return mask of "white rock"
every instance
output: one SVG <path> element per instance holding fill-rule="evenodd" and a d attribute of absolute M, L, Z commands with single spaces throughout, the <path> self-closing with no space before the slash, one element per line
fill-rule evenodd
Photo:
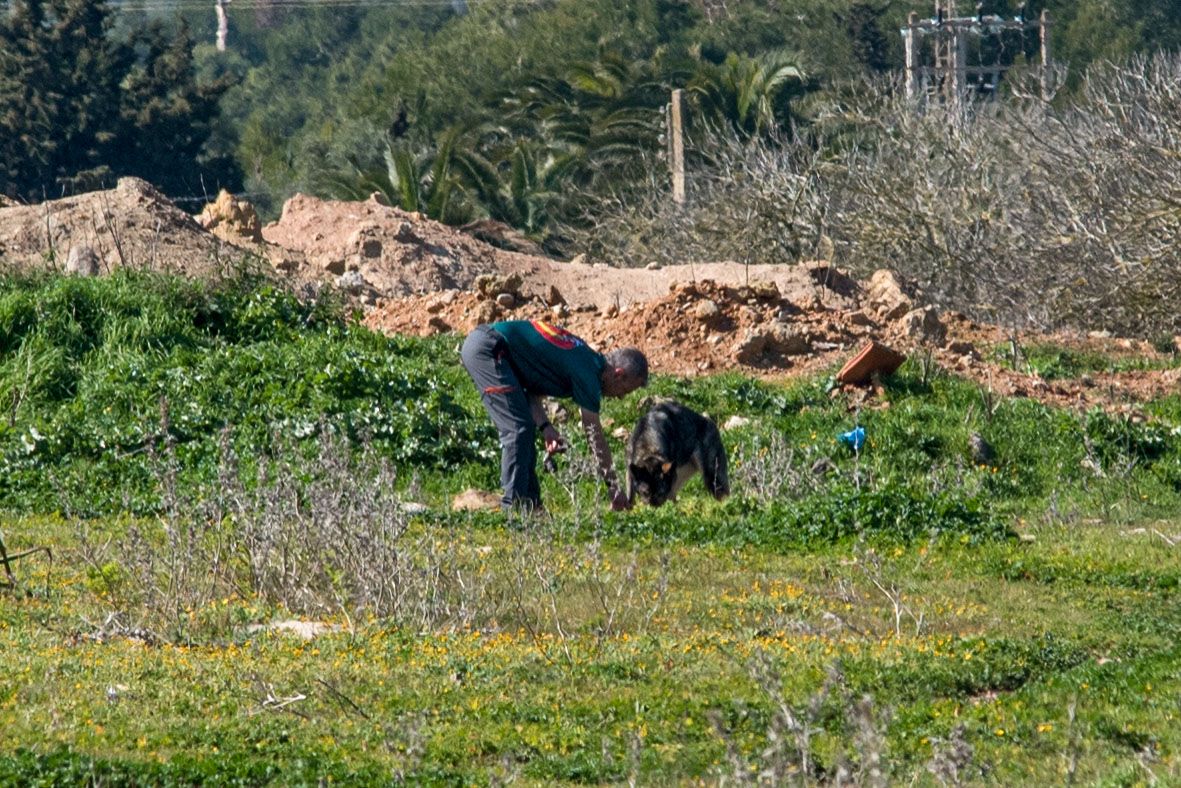
<path fill-rule="evenodd" d="M 750 423 L 750 419 L 739 415 L 733 415 L 723 424 L 723 430 L 730 430 L 740 428 L 746 426 Z"/>

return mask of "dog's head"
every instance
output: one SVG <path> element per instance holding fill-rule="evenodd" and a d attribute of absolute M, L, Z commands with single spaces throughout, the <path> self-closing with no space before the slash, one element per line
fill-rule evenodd
<path fill-rule="evenodd" d="M 629 469 L 631 480 L 631 495 L 654 507 L 660 506 L 671 497 L 676 476 L 672 463 L 662 457 L 654 456 L 646 458 L 641 462 L 629 464 Z"/>

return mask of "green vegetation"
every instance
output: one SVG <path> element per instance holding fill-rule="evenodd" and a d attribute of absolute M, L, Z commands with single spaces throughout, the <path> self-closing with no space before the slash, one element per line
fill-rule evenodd
<path fill-rule="evenodd" d="M 900 27 L 915 4 L 901 0 L 748 0 L 725 4 L 662 0 L 566 0 L 524 5 L 514 0 L 445 4 L 283 8 L 255 14 L 229 7 L 230 39 L 225 52 L 205 43 L 215 37 L 214 16 L 203 10 L 139 10 L 92 0 L 17 0 L 0 24 L 1 193 L 30 201 L 105 184 L 122 175 L 145 176 L 173 198 L 198 201 L 219 186 L 246 191 L 268 216 L 296 189 L 343 197 L 387 180 L 401 197 L 411 182 L 436 193 L 420 202 L 434 218 L 455 222 L 490 215 L 562 248 L 560 224 L 576 220 L 585 206 L 571 191 L 599 197 L 639 186 L 647 175 L 643 158 L 661 151 L 661 110 L 672 87 L 686 88 L 691 136 L 728 126 L 756 136 L 810 125 L 842 80 L 901 69 Z M 1173 0 L 1142 0 L 1114 5 L 1103 0 L 1032 0 L 1024 5 L 1028 17 L 1047 9 L 1055 19 L 1054 50 L 1077 74 L 1091 62 L 1177 48 L 1181 35 Z M 1036 57 L 1036 36 L 1004 40 L 989 56 L 1018 66 Z M 1017 0 L 985 0 L 980 13 L 1016 15 Z M 808 110 L 800 100 L 819 91 L 826 97 Z"/>
<path fill-rule="evenodd" d="M 455 338 L 387 339 L 357 326 L 329 298 L 306 304 L 273 284 L 245 275 L 212 285 L 122 271 L 109 278 L 9 278 L 0 283 L 0 448 L 0 504 L 14 511 L 96 513 L 160 511 L 159 475 L 172 467 L 182 490 L 195 494 L 218 479 L 228 453 L 237 456 L 247 478 L 271 459 L 315 454 L 325 434 L 363 445 L 395 465 L 407 482 L 417 472 L 433 502 L 458 492 L 460 483 L 495 487 L 495 439 L 454 351 Z M 993 402 L 975 385 L 944 374 L 926 375 L 908 364 L 887 386 L 888 408 L 850 413 L 820 379 L 781 387 L 726 374 L 693 382 L 659 377 L 649 391 L 632 396 L 609 415 L 623 425 L 635 423 L 644 395 L 673 396 L 723 422 L 738 415 L 751 423 L 729 433 L 734 474 L 751 493 L 702 514 L 701 539 L 784 544 L 818 537 L 837 540 L 867 529 L 911 541 L 930 531 L 1000 533 L 1003 518 L 1027 515 L 1064 496 L 1139 513 L 1169 508 L 1181 490 L 1181 398 L 1155 403 L 1149 422 L 1095 413 L 1077 415 L 1024 400 Z M 686 539 L 695 529 L 655 511 L 640 529 Z M 868 443 L 858 454 L 837 443 L 836 436 L 857 424 L 867 430 Z M 990 464 L 973 463 L 968 441 L 975 432 L 996 449 Z M 546 477 L 547 499 L 569 499 L 560 479 Z M 577 429 L 566 427 L 577 452 L 585 449 Z M 732 522 L 719 530 L 711 521 L 719 513 Z M 812 472 L 822 460 L 832 473 Z"/>
<path fill-rule="evenodd" d="M 183 485 L 214 481 L 223 450 L 234 450 L 247 460 L 272 454 L 276 446 L 306 445 L 324 430 L 380 445 L 391 459 L 435 469 L 488 456 L 489 429 L 465 403 L 459 367 L 430 363 L 444 354 L 444 341 L 428 344 L 385 339 L 348 323 L 340 308 L 329 303 L 302 303 L 280 287 L 248 276 L 219 286 L 123 272 L 100 281 L 63 278 L 6 279 L 0 285 L 0 395 L 7 419 L 0 426 L 0 501 L 3 506 L 45 511 L 68 505 L 75 512 L 150 511 L 159 507 L 154 479 L 166 451 L 173 454 Z"/>
<path fill-rule="evenodd" d="M 1001 343 L 992 350 L 993 360 L 1012 365 L 1016 369 L 1029 370 L 1048 380 L 1068 378 L 1076 378 L 1095 373 L 1106 373 L 1169 368 L 1177 365 L 1177 358 L 1156 360 L 1132 354 L 1114 358 L 1100 352 L 1068 348 L 1052 344 L 1038 343 L 1016 346 L 1016 360 L 1013 343 Z"/>
<path fill-rule="evenodd" d="M 35 566 L 25 576 L 32 588 L 49 579 L 50 594 L 6 602 L 0 624 L 5 661 L 0 676 L 0 782 L 56 784 L 88 779 L 179 784 L 429 781 L 485 782 L 514 777 L 528 784 L 737 778 L 751 767 L 797 780 L 802 757 L 820 774 L 832 774 L 843 761 L 853 773 L 866 774 L 877 758 L 890 782 L 933 779 L 929 771 L 970 784 L 1129 781 L 1178 778 L 1179 618 L 1171 600 L 1181 566 L 1175 550 L 1151 534 L 1077 525 L 1038 527 L 1036 544 L 918 545 L 876 553 L 853 545 L 789 554 L 699 547 L 580 550 L 531 533 L 449 526 L 450 538 L 465 543 L 480 596 L 467 601 L 491 607 L 471 628 L 430 633 L 323 614 L 349 630 L 308 641 L 280 634 L 246 633 L 245 624 L 284 615 L 251 598 L 228 597 L 193 611 L 197 618 L 238 622 L 222 640 L 197 644 L 144 644 L 108 622 L 110 603 L 89 592 L 73 560 L 81 550 L 61 520 L 23 519 L 4 523 L 11 541 L 51 540 L 64 558 L 48 578 Z M 542 602 L 524 610 L 491 601 L 535 594 Z M 808 727 L 806 736 L 772 739 L 771 731 L 789 731 L 788 718 Z M 496 567 L 544 570 L 543 584 Z"/>
<path fill-rule="evenodd" d="M 106 279 L 9 278 L 0 283 L 0 381 L 3 537 L 10 552 L 47 544 L 54 552 L 15 563 L 20 589 L 0 589 L 0 784 L 103 782 L 206 784 L 444 782 L 606 783 L 728 779 L 831 780 L 842 770 L 862 780 L 983 783 L 1138 782 L 1180 778 L 1181 615 L 1173 601 L 1181 576 L 1174 523 L 1181 493 L 1181 397 L 1151 403 L 1142 422 L 1100 413 L 1073 414 L 1028 401 L 992 401 L 973 383 L 905 365 L 876 406 L 853 410 L 820 378 L 782 387 L 729 374 L 694 380 L 656 377 L 650 391 L 747 424 L 725 431 L 735 495 L 717 504 L 692 481 L 676 505 L 611 514 L 590 477 L 586 446 L 568 423 L 573 450 L 542 480 L 551 515 L 541 520 L 448 511 L 448 500 L 466 486 L 496 487 L 496 440 L 452 351 L 456 339 L 388 340 L 353 325 L 330 298 L 307 304 L 248 274 L 210 285 L 122 272 Z M 328 629 L 310 642 L 266 625 L 298 617 Z M 626 426 L 640 413 L 642 394 L 609 404 L 605 415 Z M 860 423 L 869 439 L 856 455 L 835 438 Z M 971 461 L 973 432 L 993 446 L 990 462 Z"/>

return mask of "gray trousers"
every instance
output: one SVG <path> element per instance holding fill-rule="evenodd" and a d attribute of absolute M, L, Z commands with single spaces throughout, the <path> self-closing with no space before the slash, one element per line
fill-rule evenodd
<path fill-rule="evenodd" d="M 503 336 L 486 325 L 480 325 L 469 334 L 462 345 L 461 360 L 481 395 L 482 402 L 498 431 L 501 449 L 501 482 L 504 492 L 502 508 L 518 506 L 530 509 L 540 507 L 540 485 L 535 465 L 537 457 L 536 430 L 527 397 L 509 360 L 508 348 Z"/>

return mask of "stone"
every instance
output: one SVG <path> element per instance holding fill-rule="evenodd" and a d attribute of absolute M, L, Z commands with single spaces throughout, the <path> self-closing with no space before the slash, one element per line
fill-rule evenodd
<path fill-rule="evenodd" d="M 477 323 L 482 324 L 495 322 L 500 316 L 500 310 L 494 301 L 482 301 L 479 306 L 476 313 Z"/>
<path fill-rule="evenodd" d="M 645 267 L 646 270 L 660 270 L 663 266 L 659 262 L 653 261 L 648 263 Z"/>
<path fill-rule="evenodd" d="M 750 419 L 739 415 L 733 415 L 726 420 L 722 427 L 723 430 L 732 430 L 746 426 L 750 423 Z"/>
<path fill-rule="evenodd" d="M 354 295 L 358 294 L 367 287 L 367 283 L 359 271 L 353 270 L 349 270 L 337 277 L 336 284 L 338 288 L 350 294 Z"/>
<path fill-rule="evenodd" d="M 551 307 L 566 304 L 566 300 L 556 286 L 551 284 L 544 298 L 546 305 Z"/>
<path fill-rule="evenodd" d="M 571 259 L 569 262 L 570 265 L 583 265 L 587 264 L 587 255 L 584 253 L 580 253 Z"/>
<path fill-rule="evenodd" d="M 915 302 L 912 296 L 914 289 L 893 272 L 887 269 L 879 269 L 871 277 L 866 286 L 864 304 L 883 319 L 888 321 L 900 318 L 915 308 Z"/>
<path fill-rule="evenodd" d="M 980 356 L 974 345 L 970 342 L 959 340 L 961 341 L 952 341 L 947 344 L 947 350 L 952 353 L 959 356 L 979 360 Z"/>
<path fill-rule="evenodd" d="M 619 308 L 617 304 L 611 303 L 602 308 L 601 312 L 601 316 L 605 318 L 611 318 L 616 317 L 619 313 Z"/>
<path fill-rule="evenodd" d="M 564 304 L 559 304 L 550 308 L 550 311 L 553 317 L 557 319 L 565 319 L 569 314 L 569 308 Z"/>
<path fill-rule="evenodd" d="M 846 314 L 845 319 L 850 325 L 868 327 L 875 325 L 873 318 L 864 310 L 857 310 Z"/>
<path fill-rule="evenodd" d="M 235 199 L 229 191 L 222 189 L 214 202 L 206 205 L 195 219 L 202 227 L 228 240 L 246 240 L 256 243 L 262 243 L 262 229 L 260 220 L 252 204 L 247 201 Z"/>
<path fill-rule="evenodd" d="M 768 327 L 750 330 L 744 338 L 735 346 L 734 353 L 736 360 L 745 364 L 756 364 L 766 355 L 797 355 L 809 352 L 810 346 L 807 337 L 789 326 L 773 325 Z"/>
<path fill-rule="evenodd" d="M 402 221 L 399 225 L 394 237 L 398 242 L 407 244 L 412 243 L 421 243 L 422 239 L 417 234 L 413 223 L 409 221 Z"/>
<path fill-rule="evenodd" d="M 992 446 L 978 433 L 973 432 L 969 437 L 968 443 L 970 455 L 973 463 L 977 465 L 991 465 L 995 459 L 995 452 Z"/>
<path fill-rule="evenodd" d="M 519 274 L 512 274 L 505 276 L 490 274 L 485 274 L 477 277 L 473 282 L 473 288 L 482 296 L 486 298 L 493 298 L 500 294 L 505 293 L 515 296 L 519 295 L 523 280 Z"/>
<path fill-rule="evenodd" d="M 495 299 L 494 299 L 498 306 L 504 309 L 512 309 L 516 304 L 516 297 L 511 293 L 507 292 L 503 292 L 496 295 Z"/>
<path fill-rule="evenodd" d="M 768 281 L 758 281 L 749 286 L 751 297 L 761 301 L 778 301 L 781 295 L 778 287 L 774 282 Z"/>
<path fill-rule="evenodd" d="M 474 489 L 468 489 L 457 495 L 452 500 L 451 507 L 452 511 L 485 511 L 498 510 L 501 505 L 501 495 L 492 492 Z"/>
<path fill-rule="evenodd" d="M 77 245 L 71 247 L 67 256 L 66 273 L 86 277 L 94 277 L 100 273 L 100 260 L 96 252 L 89 245 Z"/>
<path fill-rule="evenodd" d="M 721 311 L 716 303 L 708 298 L 697 303 L 694 309 L 694 315 L 696 319 L 702 322 L 709 322 L 721 315 Z"/>
<path fill-rule="evenodd" d="M 311 640 L 319 636 L 342 631 L 342 625 L 315 621 L 303 621 L 294 619 L 263 624 L 250 624 L 245 630 L 250 634 L 257 634 L 262 632 L 291 635 L 304 640 Z"/>
<path fill-rule="evenodd" d="M 946 338 L 946 327 L 940 319 L 937 310 L 933 307 L 928 306 L 906 312 L 898 321 L 898 329 L 904 336 L 917 341 L 938 345 L 942 345 Z"/>

